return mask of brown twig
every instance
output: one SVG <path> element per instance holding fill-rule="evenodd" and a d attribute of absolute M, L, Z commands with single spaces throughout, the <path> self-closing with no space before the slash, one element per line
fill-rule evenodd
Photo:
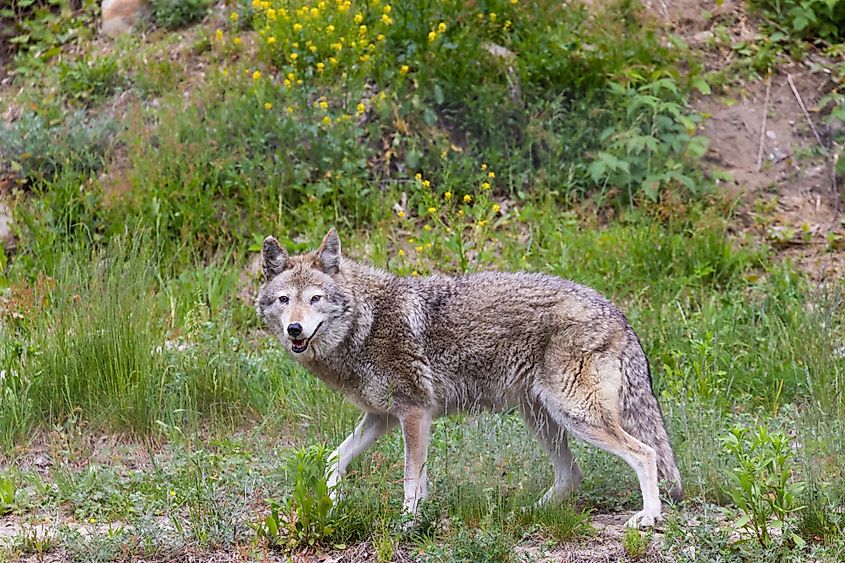
<path fill-rule="evenodd" d="M 771 72 L 769 72 L 767 80 L 765 103 L 764 103 L 762 124 L 760 134 L 757 162 L 757 166 L 756 168 L 758 172 L 761 170 L 763 157 L 767 121 L 768 109 L 770 101 L 771 87 Z"/>
<path fill-rule="evenodd" d="M 792 78 L 792 75 L 787 73 L 787 80 L 797 101 L 799 106 L 803 113 L 824 155 L 829 156 L 828 152 L 822 141 L 820 136 L 816 128 L 796 87 Z"/>

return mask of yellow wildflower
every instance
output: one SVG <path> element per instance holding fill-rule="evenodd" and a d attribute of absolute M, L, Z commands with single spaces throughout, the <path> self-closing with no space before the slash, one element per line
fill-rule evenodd
<path fill-rule="evenodd" d="M 416 270 L 411 273 L 412 277 L 419 277 L 420 275 Z"/>
<path fill-rule="evenodd" d="M 488 177 L 492 179 L 493 178 L 495 178 L 495 173 L 493 171 L 489 171 L 491 172 L 488 172 Z"/>
<path fill-rule="evenodd" d="M 472 202 L 472 196 L 468 194 L 465 194 L 463 198 L 464 203 L 468 204 Z"/>
<path fill-rule="evenodd" d="M 293 41 L 292 46 L 294 49 L 298 49 L 300 45 L 298 42 L 294 42 Z"/>
<path fill-rule="evenodd" d="M 404 75 L 408 73 L 410 69 L 408 65 L 402 65 L 400 68 L 400 74 Z"/>
<path fill-rule="evenodd" d="M 461 209 L 460 208 L 457 212 L 457 215 L 461 217 L 465 216 L 464 215 L 464 211 Z"/>
<path fill-rule="evenodd" d="M 328 109 L 328 103 L 324 100 L 319 103 L 319 107 L 324 110 Z"/>
<path fill-rule="evenodd" d="M 405 218 L 406 214 L 404 211 L 400 210 L 397 214 L 400 219 Z"/>
<path fill-rule="evenodd" d="M 480 227 L 484 227 L 487 223 L 487 221 L 485 220 L 479 220 L 478 222 L 478 226 Z"/>
<path fill-rule="evenodd" d="M 425 231 L 431 231 L 432 229 L 432 227 L 428 224 L 427 224 L 423 227 Z"/>
<path fill-rule="evenodd" d="M 362 114 L 364 113 L 366 109 L 363 103 L 358 103 L 360 104 L 357 104 L 356 110 L 358 114 Z"/>
<path fill-rule="evenodd" d="M 486 171 L 488 167 L 489 166 L 485 163 L 482 163 L 481 165 L 481 169 L 482 171 Z"/>
<path fill-rule="evenodd" d="M 382 34 L 378 34 L 376 38 L 378 42 L 379 41 L 380 42 L 385 40 L 385 36 Z"/>
<path fill-rule="evenodd" d="M 423 180 L 422 179 L 422 177 L 421 173 L 416 173 L 415 175 L 415 179 L 419 181 Z"/>
<path fill-rule="evenodd" d="M 491 12 L 489 15 L 491 22 L 495 22 L 497 18 L 497 14 L 495 12 Z"/>
<path fill-rule="evenodd" d="M 286 78 L 283 82 L 283 84 L 286 88 L 290 88 L 292 85 L 292 81 Z"/>
<path fill-rule="evenodd" d="M 313 45 L 312 44 L 309 48 L 310 52 L 312 53 L 316 53 L 317 51 L 317 47 Z"/>
<path fill-rule="evenodd" d="M 428 38 L 429 42 L 433 42 L 435 41 L 437 37 L 437 33 L 435 31 L 431 31 L 430 33 L 429 31 Z"/>
<path fill-rule="evenodd" d="M 171 497 L 175 497 L 176 495 L 176 494 L 175 490 L 171 490 L 169 493 L 169 494 Z"/>
<path fill-rule="evenodd" d="M 403 249 L 399 249 L 398 254 L 401 257 L 405 256 L 405 251 Z"/>
<path fill-rule="evenodd" d="M 359 34 L 360 35 L 364 35 L 366 34 L 368 29 L 366 25 L 360 25 L 358 30 Z"/>
<path fill-rule="evenodd" d="M 238 20 L 239 18 L 239 17 L 238 13 L 233 11 L 230 15 L 230 20 L 234 22 Z"/>
<path fill-rule="evenodd" d="M 275 37 L 272 36 L 267 39 L 267 44 L 269 45 L 273 45 L 275 44 L 277 40 L 276 37 Z"/>
<path fill-rule="evenodd" d="M 328 25 L 326 28 L 326 32 L 330 34 L 332 34 L 335 30 L 335 26 L 333 25 Z"/>
<path fill-rule="evenodd" d="M 289 72 L 287 75 L 287 79 L 291 81 L 294 81 L 296 78 L 296 76 L 294 72 Z"/>
<path fill-rule="evenodd" d="M 364 18 L 362 14 L 359 12 L 354 16 L 353 20 L 355 24 L 361 24 Z"/>
<path fill-rule="evenodd" d="M 359 57 L 361 61 L 362 62 L 366 62 L 370 59 L 370 55 L 365 53 Z"/>
<path fill-rule="evenodd" d="M 234 37 L 233 40 L 233 44 L 236 45 L 240 45 L 242 42 L 240 37 Z"/>
<path fill-rule="evenodd" d="M 318 17 L 320 13 L 319 9 L 317 8 L 311 8 L 310 12 L 312 17 Z"/>
<path fill-rule="evenodd" d="M 452 197 L 452 193 L 449 191 L 448 191 L 444 193 L 444 196 L 447 201 L 451 199 Z"/>
<path fill-rule="evenodd" d="M 431 184 L 429 180 L 423 180 L 422 182 L 422 186 L 427 189 L 428 188 L 429 188 Z"/>
<path fill-rule="evenodd" d="M 510 2 L 513 6 L 514 5 L 518 4 L 518 0 L 510 0 Z"/>
<path fill-rule="evenodd" d="M 296 61 L 298 59 L 298 55 L 296 52 L 292 52 L 289 56 L 289 57 L 292 61 Z"/>
<path fill-rule="evenodd" d="M 482 190 L 489 190 L 491 187 L 490 183 L 485 181 L 486 182 L 483 182 L 481 186 Z"/>
<path fill-rule="evenodd" d="M 392 25 L 393 21 L 391 17 L 386 14 L 381 15 L 381 20 L 384 25 L 388 26 Z"/>
<path fill-rule="evenodd" d="M 512 25 L 512 24 L 511 20 L 507 20 L 504 22 L 503 29 L 506 30 L 506 31 L 511 29 Z"/>
<path fill-rule="evenodd" d="M 264 105 L 265 110 L 270 110 L 272 109 L 272 105 L 270 102 L 266 102 Z"/>
<path fill-rule="evenodd" d="M 385 14 L 389 14 L 390 13 L 392 9 L 391 5 L 388 4 L 383 7 L 383 11 Z"/>
<path fill-rule="evenodd" d="M 271 8 L 267 10 L 267 15 L 268 19 L 275 21 L 277 16 L 277 11 Z"/>
<path fill-rule="evenodd" d="M 217 29 L 215 33 L 215 37 L 217 41 L 222 41 L 223 37 L 223 32 L 221 29 Z"/>
<path fill-rule="evenodd" d="M 298 22 L 293 25 L 293 30 L 296 32 L 300 32 L 303 28 L 303 26 L 299 23 Z"/>
<path fill-rule="evenodd" d="M 259 80 L 261 77 L 261 72 L 258 70 L 256 70 L 252 75 L 253 80 Z"/>
<path fill-rule="evenodd" d="M 324 116 L 322 120 L 322 123 L 325 125 L 329 125 L 333 122 L 332 121 L 331 117 L 327 116 Z"/>
<path fill-rule="evenodd" d="M 286 110 L 288 114 L 292 114 L 294 112 L 294 108 L 291 106 L 287 106 Z"/>
<path fill-rule="evenodd" d="M 431 214 L 435 214 L 436 212 L 436 208 L 434 207 L 429 207 L 428 209 L 428 213 Z"/>
<path fill-rule="evenodd" d="M 437 27 L 438 32 L 442 33 L 446 31 L 447 27 L 445 23 L 444 22 L 440 22 L 438 25 L 438 29 Z"/>
<path fill-rule="evenodd" d="M 329 59 L 330 65 L 331 63 L 334 67 L 335 66 L 338 64 L 338 59 L 334 57 L 330 57 Z"/>
<path fill-rule="evenodd" d="M 323 72 L 325 68 L 325 64 L 321 62 L 319 62 L 316 64 L 316 68 L 318 73 L 322 73 Z"/>
<path fill-rule="evenodd" d="M 494 214 L 495 213 L 500 213 L 498 212 L 502 209 L 501 208 L 500 204 L 496 203 L 494 203 L 491 208 Z"/>
<path fill-rule="evenodd" d="M 417 252 L 422 252 L 424 247 L 421 245 L 419 246 L 417 246 L 416 249 Z"/>

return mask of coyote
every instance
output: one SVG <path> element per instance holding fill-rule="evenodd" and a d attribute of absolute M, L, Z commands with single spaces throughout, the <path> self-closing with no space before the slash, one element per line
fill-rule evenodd
<path fill-rule="evenodd" d="M 641 344 L 623 314 L 611 302 L 592 289 L 556 277 L 534 273 L 482 273 L 454 276 L 402 277 L 342 257 L 338 234 L 331 228 L 317 251 L 290 257 L 274 237 L 265 238 L 262 250 L 264 280 L 255 303 L 258 315 L 293 358 L 363 411 L 363 419 L 335 451 L 326 474 L 332 491 L 352 460 L 398 424 L 404 436 L 404 509 L 414 515 L 427 490 L 427 454 L 432 418 L 466 410 L 517 408 L 550 457 L 554 470 L 554 483 L 537 503 L 559 502 L 579 484 L 582 474 L 568 447 L 567 433 L 623 458 L 637 474 L 645 506 L 627 521 L 626 527 L 650 527 L 662 518 L 657 479 L 666 480 L 672 500 L 682 499 L 681 481 Z"/>

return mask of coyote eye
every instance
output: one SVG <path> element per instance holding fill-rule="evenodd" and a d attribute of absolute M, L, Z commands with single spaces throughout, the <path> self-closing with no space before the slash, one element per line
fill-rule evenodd
<path fill-rule="evenodd" d="M 322 298 L 322 296 L 320 295 L 313 295 L 310 301 L 312 305 L 318 303 Z"/>
<path fill-rule="evenodd" d="M 284 305 L 288 304 L 289 302 L 289 297 L 284 295 L 279 297 L 279 302 Z"/>

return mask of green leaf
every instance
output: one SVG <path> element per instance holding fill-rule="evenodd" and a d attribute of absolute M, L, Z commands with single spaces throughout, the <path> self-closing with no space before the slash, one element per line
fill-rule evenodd
<path fill-rule="evenodd" d="M 439 105 L 443 104 L 445 100 L 443 90 L 438 84 L 434 84 L 434 95 L 436 103 Z"/>
<path fill-rule="evenodd" d="M 701 94 L 706 95 L 711 95 L 711 89 L 707 81 L 700 76 L 697 76 L 692 79 L 691 83 L 692 87 L 698 90 Z"/>

